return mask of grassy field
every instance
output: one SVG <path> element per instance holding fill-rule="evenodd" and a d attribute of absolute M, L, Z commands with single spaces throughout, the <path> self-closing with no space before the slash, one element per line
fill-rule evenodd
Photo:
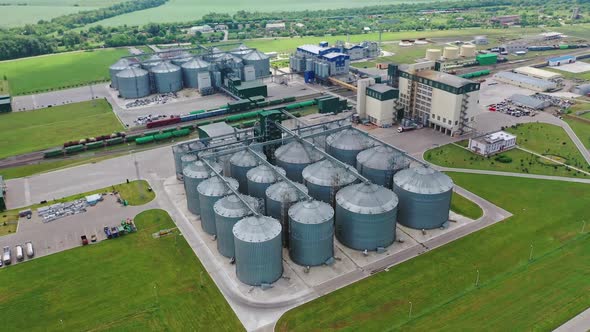
<path fill-rule="evenodd" d="M 104 81 L 109 79 L 108 67 L 122 57 L 130 54 L 126 48 L 110 49 L 91 51 L 66 53 L 5 61 L 0 61 L 0 77 L 7 76 L 10 86 L 11 92 L 15 95 L 55 90 L 83 85 L 99 81 Z"/>
<path fill-rule="evenodd" d="M 37 204 L 27 207 L 4 211 L 0 216 L 0 236 L 15 232 L 18 221 L 18 212 L 27 208 L 36 209 L 40 207 L 62 202 L 68 202 L 83 198 L 89 195 L 99 193 L 105 193 L 114 191 L 118 191 L 121 198 L 127 200 L 130 205 L 143 205 L 152 201 L 155 197 L 155 193 L 148 190 L 149 184 L 144 180 L 132 181 L 129 183 L 124 183 L 105 188 L 77 194 L 53 200 L 43 204 Z"/>
<path fill-rule="evenodd" d="M 7 320 L 3 324 L 4 331 L 33 330 L 53 331 L 60 330 L 100 330 L 187 331 L 242 331 L 243 327 L 183 237 L 176 231 L 172 235 L 156 239 L 151 237 L 154 232 L 175 227 L 167 212 L 160 210 L 147 210 L 134 218 L 139 231 L 116 240 L 110 240 L 37 259 L 0 271 L 0 305 Z"/>
<path fill-rule="evenodd" d="M 450 173 L 455 183 L 513 213 L 513 217 L 413 259 L 287 312 L 277 324 L 277 331 L 343 330 L 354 331 L 462 331 L 469 330 L 510 331 L 551 330 L 590 306 L 590 264 L 589 229 L 581 234 L 582 224 L 590 199 L 588 185 L 562 182 L 456 173 Z M 474 286 L 478 269 L 480 273 L 479 286 Z M 533 260 L 528 261 L 533 244 Z M 413 307 L 411 319 L 409 315 L 410 301 Z"/>
<path fill-rule="evenodd" d="M 571 118 L 565 117 L 564 120 L 572 129 L 587 149 L 590 149 L 590 123 L 585 122 Z"/>
<path fill-rule="evenodd" d="M 553 166 L 540 162 L 538 157 L 524 151 L 516 149 L 511 150 L 501 153 L 513 159 L 511 163 L 502 163 L 494 159 L 494 157 L 486 158 L 475 154 L 458 146 L 452 144 L 448 144 L 443 146 L 426 151 L 424 155 L 425 160 L 437 165 L 445 167 L 486 170 L 547 175 L 573 177 L 586 177 L 583 173 L 568 171 L 566 167 L 554 165 Z"/>
<path fill-rule="evenodd" d="M 483 210 L 476 204 L 462 196 L 454 192 L 452 196 L 451 205 L 451 210 L 456 213 L 462 215 L 471 219 L 476 220 L 483 215 Z"/>
<path fill-rule="evenodd" d="M 112 111 L 108 101 L 100 100 L 76 103 L 31 111 L 10 113 L 0 115 L 0 158 L 36 151 L 62 145 L 66 141 L 106 134 L 124 129 Z"/>
<path fill-rule="evenodd" d="M 558 67 L 545 67 L 546 70 L 560 74 L 567 79 L 577 79 L 590 80 L 590 71 L 588 71 L 581 73 L 574 73 L 558 69 L 560 68 Z"/>
<path fill-rule="evenodd" d="M 0 95 L 10 94 L 9 87 L 8 81 L 4 80 L 1 77 L 0 80 Z"/>

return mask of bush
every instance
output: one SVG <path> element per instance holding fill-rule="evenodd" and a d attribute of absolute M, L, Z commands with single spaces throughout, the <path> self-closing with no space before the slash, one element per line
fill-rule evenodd
<path fill-rule="evenodd" d="M 495 157 L 496 162 L 497 161 L 503 163 L 510 163 L 512 162 L 512 158 L 503 154 L 501 154 Z"/>

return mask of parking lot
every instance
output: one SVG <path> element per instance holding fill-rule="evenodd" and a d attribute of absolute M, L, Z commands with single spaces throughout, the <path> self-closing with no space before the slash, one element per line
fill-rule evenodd
<path fill-rule="evenodd" d="M 106 238 L 102 227 L 119 225 L 122 219 L 132 218 L 140 212 L 149 208 L 156 203 L 153 202 L 143 206 L 130 206 L 124 207 L 117 202 L 114 195 L 110 194 L 105 196 L 103 201 L 94 206 L 88 207 L 87 212 L 61 218 L 45 224 L 38 216 L 35 210 L 31 219 L 21 218 L 16 233 L 0 237 L 0 247 L 10 246 L 12 255 L 12 264 L 17 264 L 15 249 L 15 245 L 23 245 L 27 242 L 31 241 L 34 247 L 35 255 L 33 259 L 77 247 L 82 245 L 80 236 L 85 235 L 90 239 L 92 235 L 97 235 L 97 243 Z M 24 262 L 31 260 L 25 256 Z"/>
<path fill-rule="evenodd" d="M 535 91 L 530 90 L 514 86 L 509 84 L 498 82 L 492 79 L 487 79 L 485 82 L 481 83 L 480 96 L 480 102 L 481 108 L 487 110 L 487 106 L 492 104 L 496 104 L 501 102 L 507 99 L 514 94 L 531 95 L 535 93 Z"/>

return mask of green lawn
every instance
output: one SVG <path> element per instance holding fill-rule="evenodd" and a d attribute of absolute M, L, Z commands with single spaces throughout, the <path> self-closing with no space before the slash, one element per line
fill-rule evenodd
<path fill-rule="evenodd" d="M 115 240 L 108 240 L 95 244 L 36 259 L 0 271 L 0 305 L 3 309 L 3 317 L 10 318 L 3 322 L 3 331 L 78 331 L 82 330 L 157 331 L 242 331 L 243 327 L 183 237 L 176 231 L 171 235 L 156 239 L 152 238 L 152 233 L 175 226 L 169 215 L 164 210 L 147 210 L 134 218 L 139 231 Z"/>
<path fill-rule="evenodd" d="M 568 123 L 568 124 L 582 142 L 587 149 L 590 149 L 590 123 L 585 122 L 578 120 L 566 117 L 564 117 L 564 121 Z"/>
<path fill-rule="evenodd" d="M 130 54 L 126 48 L 112 49 L 78 52 L 66 53 L 5 61 L 0 62 L 0 77 L 7 76 L 12 93 L 15 95 L 56 90 L 88 84 L 92 82 L 104 81 L 109 79 L 108 67 L 114 63 L 121 57 Z"/>
<path fill-rule="evenodd" d="M 586 162 L 580 152 L 571 140 L 565 131 L 560 127 L 555 125 L 540 123 L 519 124 L 517 128 L 507 128 L 506 131 L 517 135 L 517 144 L 522 147 L 541 154 L 547 154 L 560 156 L 567 159 L 567 164 L 580 168 L 586 168 L 590 167 Z"/>
<path fill-rule="evenodd" d="M 513 213 L 513 217 L 410 260 L 287 312 L 278 322 L 277 331 L 343 330 L 354 331 L 414 330 L 419 331 L 464 331 L 469 330 L 510 331 L 551 330 L 590 306 L 590 245 L 589 228 L 581 235 L 582 219 L 588 216 L 587 207 L 590 203 L 589 186 L 584 184 L 506 177 L 456 173 L 450 173 L 455 183 Z M 475 287 L 477 269 L 480 273 L 479 287 Z M 531 243 L 533 247 L 533 260 L 529 261 Z M 412 318 L 408 317 L 412 301 Z"/>
<path fill-rule="evenodd" d="M 110 106 L 105 99 L 64 105 L 31 111 L 0 114 L 0 158 L 41 150 L 62 145 L 66 141 L 107 134 L 124 129 L 112 111 Z"/>
<path fill-rule="evenodd" d="M 572 177 L 587 177 L 582 173 L 571 171 L 564 167 L 556 165 L 551 166 L 539 161 L 539 158 L 529 153 L 516 149 L 501 153 L 513 159 L 511 163 L 502 163 L 495 160 L 495 157 L 485 158 L 453 144 L 448 144 L 443 146 L 426 151 L 424 155 L 424 159 L 434 164 L 445 167 L 487 170 L 509 172 Z"/>
<path fill-rule="evenodd" d="M 9 86 L 8 81 L 4 80 L 1 77 L 0 79 L 0 95 L 3 95 L 10 94 Z"/>
<path fill-rule="evenodd" d="M 451 203 L 451 210 L 456 213 L 462 215 L 471 219 L 476 220 L 483 215 L 483 211 L 478 205 L 457 193 L 453 192 Z"/>
<path fill-rule="evenodd" d="M 155 198 L 155 193 L 151 189 L 149 183 L 144 180 L 139 181 L 134 181 L 127 184 L 127 183 L 116 185 L 114 186 L 114 190 L 119 192 L 120 197 L 128 202 L 128 204 L 134 206 L 138 206 L 146 204 L 151 201 Z"/>

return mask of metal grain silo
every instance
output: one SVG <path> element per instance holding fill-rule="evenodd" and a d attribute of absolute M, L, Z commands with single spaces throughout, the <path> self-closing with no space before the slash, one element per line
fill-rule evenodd
<path fill-rule="evenodd" d="M 331 206 L 326 203 L 315 200 L 311 201 L 304 201 L 297 203 L 290 207 L 288 212 L 289 218 L 289 251 L 291 259 L 297 264 L 305 266 L 314 266 L 321 265 L 325 263 L 334 256 L 333 242 L 334 230 L 334 211 Z"/>
<path fill-rule="evenodd" d="M 182 164 L 181 159 L 182 156 L 189 151 L 189 150 L 188 146 L 184 144 L 179 144 L 181 145 L 174 145 L 172 148 L 173 155 L 175 167 L 175 170 L 176 176 L 178 180 L 182 180 L 183 178 L 183 168 Z"/>
<path fill-rule="evenodd" d="M 416 229 L 431 229 L 440 227 L 448 221 L 453 187 L 453 181 L 445 174 L 428 167 L 419 166 L 400 171 L 393 177 L 393 189 L 399 198 L 399 207 L 398 222 L 405 226 Z"/>
<path fill-rule="evenodd" d="M 284 169 L 288 178 L 294 181 L 302 182 L 302 172 L 304 168 L 313 163 L 321 160 L 325 157 L 310 145 L 294 140 L 287 144 L 280 146 L 275 152 L 276 164 Z"/>
<path fill-rule="evenodd" d="M 241 58 L 245 55 L 252 52 L 254 50 L 250 48 L 243 44 L 241 44 L 241 45 L 231 50 L 230 53 Z"/>
<path fill-rule="evenodd" d="M 359 173 L 374 183 L 391 189 L 394 174 L 400 170 L 407 168 L 410 164 L 409 159 L 405 157 L 403 153 L 389 147 L 382 145 L 364 150 L 357 155 L 357 169 Z"/>
<path fill-rule="evenodd" d="M 288 209 L 295 203 L 302 199 L 301 192 L 296 189 L 285 181 L 281 181 L 271 185 L 267 188 L 266 193 L 265 205 L 266 207 L 266 214 L 269 216 L 279 220 L 283 228 L 283 243 L 286 247 L 288 243 L 289 230 L 288 227 L 289 223 L 288 216 Z M 308 192 L 306 187 L 298 182 L 293 184 L 306 193 Z"/>
<path fill-rule="evenodd" d="M 239 280 L 246 284 L 254 286 L 259 286 L 263 284 L 271 284 L 280 278 L 283 272 L 281 238 L 281 226 L 279 222 L 272 218 L 260 215 L 247 217 L 237 222 L 233 228 L 235 252 L 236 273 Z"/>
<path fill-rule="evenodd" d="M 230 195 L 222 198 L 214 204 L 215 222 L 217 238 L 217 247 L 219 252 L 224 256 L 230 258 L 234 257 L 234 239 L 232 230 L 234 225 L 240 220 L 252 213 L 250 209 L 235 195 Z M 259 204 L 257 199 L 249 196 L 242 196 L 243 199 L 253 208 L 257 210 L 259 209 Z"/>
<path fill-rule="evenodd" d="M 210 63 L 203 60 L 199 58 L 195 58 L 187 62 L 182 65 L 182 74 L 183 78 L 184 86 L 190 88 L 198 88 L 198 74 L 202 72 L 208 72 Z"/>
<path fill-rule="evenodd" d="M 119 91 L 120 97 L 128 99 L 140 98 L 150 95 L 150 90 L 149 75 L 147 71 L 137 67 L 130 67 L 116 74 L 117 83 Z"/>
<path fill-rule="evenodd" d="M 181 166 L 184 171 L 184 168 L 190 163 L 196 162 L 198 159 L 198 157 L 193 153 L 185 153 L 185 154 L 181 156 Z"/>
<path fill-rule="evenodd" d="M 206 146 L 203 142 L 199 141 L 195 141 L 188 144 L 188 147 L 190 151 L 196 151 L 205 148 Z"/>
<path fill-rule="evenodd" d="M 210 168 L 201 161 L 198 161 L 187 164 L 183 169 L 184 185 L 188 210 L 195 215 L 200 215 L 200 207 L 199 194 L 197 189 L 198 185 L 206 179 L 210 177 L 212 172 Z M 221 166 L 214 162 L 209 162 L 217 172 L 221 172 Z"/>
<path fill-rule="evenodd" d="M 221 179 L 217 175 L 201 182 L 197 187 L 199 197 L 201 224 L 203 230 L 209 234 L 214 235 L 216 234 L 215 221 L 215 216 L 213 208 L 216 201 L 231 193 L 231 191 Z M 234 189 L 238 189 L 238 182 L 232 178 L 224 177 Z"/>
<path fill-rule="evenodd" d="M 157 66 L 161 63 L 162 60 L 161 57 L 156 54 L 155 54 L 151 56 L 147 60 L 141 63 L 142 68 L 146 70 L 151 71 L 151 69 Z"/>
<path fill-rule="evenodd" d="M 158 65 L 152 68 L 151 71 L 154 76 L 156 92 L 161 93 L 165 93 L 174 92 L 178 91 L 182 89 L 182 76 L 181 71 L 179 67 L 168 62 L 163 62 Z"/>
<path fill-rule="evenodd" d="M 277 173 L 278 172 L 284 175 L 286 174 L 284 170 L 278 166 L 273 169 L 265 164 L 262 164 L 258 166 L 251 169 L 247 172 L 247 181 L 248 195 L 265 200 L 266 196 L 266 189 L 271 185 L 275 183 L 281 179 Z M 263 211 L 266 211 L 265 207 L 263 207 Z"/>
<path fill-rule="evenodd" d="M 189 54 L 183 54 L 171 60 L 171 63 L 175 65 L 180 67 L 184 64 L 192 60 L 193 59 L 191 55 Z"/>
<path fill-rule="evenodd" d="M 344 129 L 344 130 L 334 133 L 327 137 L 326 142 L 326 151 L 337 159 L 350 165 L 356 166 L 356 156 L 362 151 L 373 146 L 373 142 L 365 135 L 354 129 Z"/>
<path fill-rule="evenodd" d="M 109 71 L 111 80 L 111 87 L 115 89 L 118 89 L 118 84 L 116 75 L 120 72 L 130 67 L 130 61 L 125 58 L 123 58 L 119 60 L 114 64 L 109 67 Z"/>
<path fill-rule="evenodd" d="M 353 249 L 360 250 L 377 250 L 391 245 L 395 239 L 398 199 L 394 192 L 379 185 L 368 183 L 360 183 L 343 188 L 336 194 L 336 236 L 341 243 Z"/>
<path fill-rule="evenodd" d="M 325 202 L 329 204 L 333 204 L 335 195 L 338 190 L 355 182 L 357 178 L 349 172 L 332 161 L 327 159 L 325 159 L 308 166 L 303 170 L 302 174 L 305 184 L 309 191 L 309 195 L 318 200 Z"/>
<path fill-rule="evenodd" d="M 241 193 L 248 194 L 248 185 L 247 172 L 252 169 L 258 166 L 260 162 L 259 158 L 254 155 L 253 153 L 248 150 L 244 150 L 234 153 L 229 160 L 230 166 L 230 173 L 232 177 L 236 179 L 239 183 L 240 188 L 239 189 Z M 264 154 L 260 154 L 264 159 Z"/>
<path fill-rule="evenodd" d="M 257 50 L 248 53 L 242 56 L 245 65 L 250 65 L 254 66 L 256 78 L 264 77 L 270 75 L 270 61 L 269 57 L 265 54 Z"/>

